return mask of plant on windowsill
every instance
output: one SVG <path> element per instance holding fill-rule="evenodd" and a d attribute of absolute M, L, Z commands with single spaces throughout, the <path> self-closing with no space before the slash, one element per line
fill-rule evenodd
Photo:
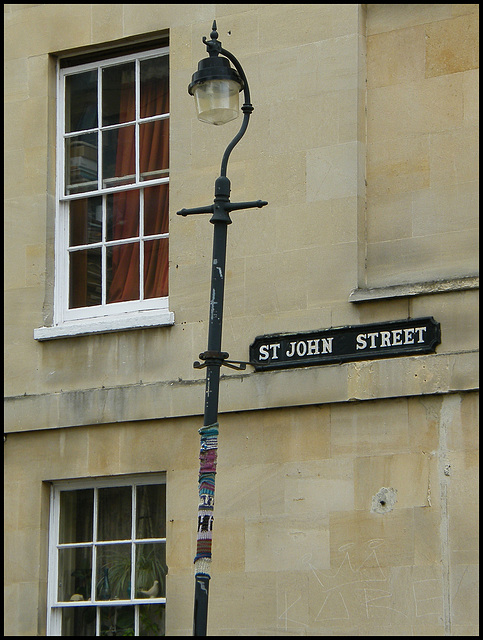
<path fill-rule="evenodd" d="M 149 590 L 157 580 L 159 585 L 158 594 L 164 594 L 165 579 L 167 568 L 162 557 L 160 548 L 156 545 L 140 545 L 136 561 L 135 573 L 136 577 L 136 591 L 135 598 L 143 599 L 151 597 L 140 592 Z M 110 590 L 110 599 L 131 599 L 131 558 L 118 551 L 108 551 L 105 566 L 108 570 L 108 578 Z M 104 574 L 97 584 L 98 595 L 106 582 Z M 144 546 L 151 546 L 147 551 Z"/>

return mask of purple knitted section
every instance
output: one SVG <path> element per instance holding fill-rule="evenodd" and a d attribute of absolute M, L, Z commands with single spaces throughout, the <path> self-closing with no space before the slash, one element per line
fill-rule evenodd
<path fill-rule="evenodd" d="M 215 483 L 216 468 L 217 462 L 218 428 L 218 424 L 202 427 L 199 431 L 201 437 L 199 461 L 200 459 L 199 480 L 199 499 L 197 529 L 197 541 L 195 563 L 201 559 L 211 560 L 213 518 Z"/>

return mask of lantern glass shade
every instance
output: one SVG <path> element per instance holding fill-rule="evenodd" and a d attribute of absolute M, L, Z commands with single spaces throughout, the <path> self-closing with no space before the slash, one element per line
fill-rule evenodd
<path fill-rule="evenodd" d="M 236 81 L 224 78 L 225 79 L 212 79 L 202 82 L 197 83 L 191 88 L 194 95 L 198 120 L 216 125 L 222 125 L 238 117 L 239 113 L 239 100 L 240 84 Z"/>

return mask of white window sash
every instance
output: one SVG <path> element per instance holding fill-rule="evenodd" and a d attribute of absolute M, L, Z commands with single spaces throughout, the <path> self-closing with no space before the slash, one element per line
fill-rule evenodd
<path fill-rule="evenodd" d="M 68 75 L 98 68 L 98 113 L 101 114 L 100 105 L 102 98 L 102 68 L 134 60 L 135 66 L 135 120 L 120 126 L 135 126 L 138 130 L 141 124 L 170 118 L 169 112 L 144 118 L 140 118 L 140 68 L 142 60 L 169 54 L 168 46 L 155 49 L 62 69 L 57 61 L 57 159 L 55 240 L 54 245 L 55 256 L 54 267 L 54 309 L 52 326 L 40 327 L 34 330 L 34 339 L 43 340 L 100 332 L 168 325 L 174 324 L 174 314 L 169 311 L 169 296 L 143 300 L 142 279 L 144 275 L 144 240 L 168 238 L 170 233 L 145 237 L 141 226 L 142 216 L 140 211 L 140 233 L 137 240 L 140 245 L 140 300 L 105 304 L 105 281 L 102 282 L 103 304 L 73 309 L 69 309 L 69 267 L 68 206 L 70 200 L 107 195 L 113 193 L 136 190 L 169 183 L 169 176 L 159 176 L 159 171 L 153 180 L 141 179 L 139 161 L 139 135 L 135 136 L 136 143 L 134 183 L 103 187 L 101 181 L 102 157 L 102 145 L 98 139 L 98 189 L 66 195 L 64 186 L 66 178 L 65 153 L 65 139 L 78 135 L 97 132 L 100 138 L 101 132 L 118 128 L 118 124 L 103 127 L 100 121 L 95 129 L 65 133 L 65 79 Z M 103 254 L 108 243 L 102 243 Z M 121 245 L 122 240 L 113 242 Z"/>
<path fill-rule="evenodd" d="M 166 604 L 166 597 L 149 598 L 149 600 L 132 598 L 128 600 L 92 601 L 72 602 L 58 600 L 58 549 L 92 547 L 91 597 L 95 599 L 96 587 L 96 553 L 98 547 L 110 544 L 114 541 L 97 541 L 97 511 L 98 489 L 130 486 L 132 491 L 132 507 L 131 538 L 127 540 L 115 540 L 116 544 L 131 544 L 131 584 L 135 584 L 134 578 L 135 564 L 134 552 L 137 544 L 156 543 L 166 544 L 166 538 L 136 539 L 136 487 L 145 485 L 166 483 L 166 477 L 164 473 L 145 475 L 141 474 L 127 477 L 85 479 L 77 481 L 52 482 L 50 493 L 49 546 L 48 579 L 47 592 L 48 606 L 46 636 L 61 636 L 62 610 L 66 608 L 96 607 L 96 633 L 100 636 L 100 607 L 128 606 L 134 607 L 135 635 L 139 636 L 139 607 L 160 604 Z M 93 517 L 93 540 L 88 543 L 59 543 L 60 517 L 60 495 L 61 491 L 88 489 L 94 489 Z"/>

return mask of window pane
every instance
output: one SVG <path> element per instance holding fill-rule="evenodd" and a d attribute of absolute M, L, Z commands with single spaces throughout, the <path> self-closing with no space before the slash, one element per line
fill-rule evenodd
<path fill-rule="evenodd" d="M 103 545 L 97 547 L 96 591 L 97 600 L 130 599 L 131 585 L 131 544 L 117 544 L 115 545 Z"/>
<path fill-rule="evenodd" d="M 103 126 L 117 124 L 134 120 L 135 116 L 134 66 L 134 62 L 104 68 L 102 71 L 102 122 Z"/>
<path fill-rule="evenodd" d="M 107 302 L 110 303 L 139 299 L 139 243 L 130 243 L 122 245 L 107 247 L 106 251 L 107 263 Z"/>
<path fill-rule="evenodd" d="M 161 57 L 140 61 L 141 88 L 141 106 L 140 112 L 141 118 L 164 114 L 169 112 L 169 60 L 167 55 Z"/>
<path fill-rule="evenodd" d="M 107 241 L 123 239 L 138 236 L 139 232 L 139 190 L 133 191 L 125 191 L 113 194 L 107 196 L 107 220 L 106 239 Z"/>
<path fill-rule="evenodd" d="M 62 608 L 62 636 L 96 636 L 96 607 L 76 607 L 74 608 Z"/>
<path fill-rule="evenodd" d="M 165 550 L 165 543 L 157 543 L 155 544 L 140 544 L 136 545 L 136 559 L 135 570 L 136 598 L 144 598 L 165 597 L 166 593 L 165 586 L 165 577 L 167 573 Z"/>
<path fill-rule="evenodd" d="M 131 539 L 131 521 L 132 499 L 132 490 L 130 486 L 122 487 L 100 488 L 98 494 L 98 532 L 97 539 L 101 541 L 114 540 L 122 540 Z"/>
<path fill-rule="evenodd" d="M 102 201 L 99 196 L 94 198 L 84 198 L 77 200 L 72 200 L 69 205 L 69 228 L 70 246 L 83 245 L 102 241 Z"/>
<path fill-rule="evenodd" d="M 93 70 L 82 73 L 66 76 L 65 81 L 65 133 L 90 129 L 97 127 L 97 70 Z"/>
<path fill-rule="evenodd" d="M 59 537 L 59 543 L 70 543 L 87 542 L 92 541 L 93 529 L 93 489 L 86 489 L 75 491 L 64 491 L 60 493 L 60 514 Z"/>
<path fill-rule="evenodd" d="M 151 235 L 168 232 L 169 210 L 169 189 L 167 184 L 164 184 L 144 189 L 144 235 Z"/>
<path fill-rule="evenodd" d="M 134 607 L 125 606 L 123 607 L 101 607 L 100 612 L 101 636 L 134 636 Z"/>
<path fill-rule="evenodd" d="M 109 187 L 132 183 L 135 179 L 135 149 L 134 126 L 127 126 L 103 132 L 102 137 L 103 163 L 102 162 L 103 178 L 103 187 Z"/>
<path fill-rule="evenodd" d="M 165 604 L 154 604 L 152 605 L 139 606 L 139 636 L 165 636 Z"/>
<path fill-rule="evenodd" d="M 139 160 L 140 170 L 140 180 L 146 180 L 168 176 L 169 160 L 169 118 L 152 122 L 144 123 L 139 126 L 140 144 L 140 156 Z"/>
<path fill-rule="evenodd" d="M 90 599 L 91 589 L 92 553 L 91 547 L 78 547 L 74 548 L 63 548 L 58 550 L 58 601 L 81 601 Z"/>
<path fill-rule="evenodd" d="M 160 240 L 146 241 L 144 245 L 144 299 L 167 296 L 168 294 L 168 238 L 158 239 Z"/>
<path fill-rule="evenodd" d="M 145 485 L 136 487 L 136 538 L 140 539 L 149 538 L 164 538 L 166 535 L 166 524 L 165 520 L 166 506 L 166 485 L 162 484 L 158 485 Z"/>
<path fill-rule="evenodd" d="M 76 308 L 97 305 L 101 304 L 102 300 L 101 289 L 101 248 L 82 250 L 70 253 L 70 287 L 69 308 Z"/>
<path fill-rule="evenodd" d="M 70 137 L 65 140 L 65 169 L 66 173 L 65 178 L 65 191 L 66 195 L 88 191 L 97 189 L 98 182 L 97 177 L 98 164 L 97 157 L 97 133 Z"/>

